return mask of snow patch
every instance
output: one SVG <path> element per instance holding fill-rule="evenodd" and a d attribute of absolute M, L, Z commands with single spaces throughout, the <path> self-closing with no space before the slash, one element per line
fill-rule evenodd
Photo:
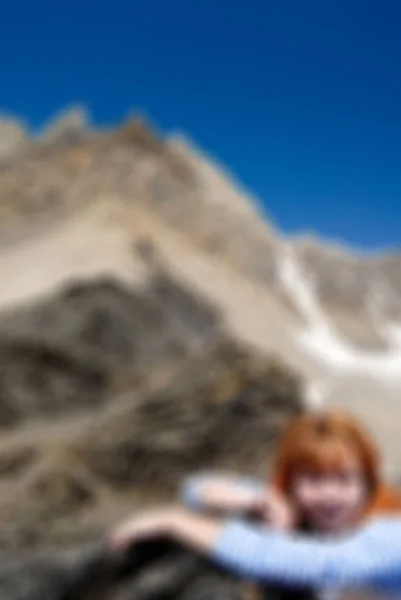
<path fill-rule="evenodd" d="M 282 283 L 286 291 L 308 323 L 307 329 L 298 334 L 298 341 L 305 349 L 330 366 L 335 369 L 356 374 L 367 374 L 385 378 L 390 377 L 401 378 L 401 324 L 382 323 L 381 328 L 387 335 L 392 344 L 391 351 L 378 353 L 358 351 L 344 340 L 333 327 L 322 309 L 313 285 L 311 278 L 307 276 L 299 262 L 292 247 L 286 243 L 279 261 L 279 271 Z"/>

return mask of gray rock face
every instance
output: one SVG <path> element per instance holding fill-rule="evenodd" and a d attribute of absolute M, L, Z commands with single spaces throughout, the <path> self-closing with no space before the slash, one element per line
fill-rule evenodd
<path fill-rule="evenodd" d="M 194 470 L 213 467 L 265 473 L 269 452 L 288 418 L 302 411 L 302 382 L 296 374 L 279 361 L 267 358 L 233 339 L 228 333 L 218 310 L 159 267 L 142 288 L 130 288 L 113 279 L 77 283 L 42 301 L 4 313 L 0 321 L 0 424 L 3 434 L 0 450 L 0 512 L 6 520 L 0 531 L 0 546 L 15 548 L 37 546 L 55 540 L 60 543 L 94 534 L 107 525 L 111 516 L 123 512 L 125 506 L 137 507 L 175 498 L 181 479 Z"/>

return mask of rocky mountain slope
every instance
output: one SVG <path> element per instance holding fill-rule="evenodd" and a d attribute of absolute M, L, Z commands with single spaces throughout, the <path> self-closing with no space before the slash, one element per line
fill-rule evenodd
<path fill-rule="evenodd" d="M 75 109 L 59 117 L 35 139 L 18 121 L 4 120 L 0 123 L 0 265 L 3 276 L 0 292 L 0 508 L 0 544 L 5 551 L 83 543 L 99 535 L 127 510 L 174 497 L 181 477 L 195 469 L 214 466 L 264 474 L 269 455 L 284 424 L 308 402 L 343 404 L 365 417 L 380 438 L 390 465 L 397 468 L 400 427 L 395 417 L 401 384 L 401 254 L 365 258 L 311 238 L 289 240 L 263 216 L 256 200 L 223 170 L 182 137 L 160 138 L 143 120 L 131 120 L 115 130 L 94 130 L 81 110 Z"/>

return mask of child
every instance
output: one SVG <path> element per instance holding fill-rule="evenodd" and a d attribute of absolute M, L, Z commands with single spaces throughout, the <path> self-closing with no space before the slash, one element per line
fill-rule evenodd
<path fill-rule="evenodd" d="M 247 513 L 259 516 L 263 522 L 281 528 L 313 531 L 318 533 L 337 534 L 358 522 L 372 512 L 401 506 L 399 497 L 381 481 L 381 468 L 378 451 L 369 435 L 354 418 L 347 414 L 329 411 L 322 413 L 310 413 L 299 417 L 289 426 L 279 444 L 273 464 L 273 472 L 267 484 L 251 478 L 230 476 L 226 474 L 202 474 L 191 477 L 184 482 L 181 493 L 184 503 L 191 508 L 223 513 Z"/>
<path fill-rule="evenodd" d="M 191 507 L 238 513 L 254 512 L 260 515 L 265 524 L 253 526 L 236 518 L 221 518 L 199 515 L 183 509 L 164 509 L 130 520 L 119 527 L 111 534 L 110 542 L 113 548 L 123 548 L 137 541 L 161 536 L 168 536 L 206 555 L 241 576 L 264 582 L 329 589 L 364 588 L 387 590 L 401 594 L 401 514 L 397 514 L 401 505 L 398 496 L 382 480 L 379 457 L 371 438 L 353 418 L 345 414 L 328 411 L 303 415 L 291 425 L 279 445 L 271 480 L 266 486 L 240 479 L 197 477 L 184 483 L 183 497 Z M 303 530 L 314 533 L 312 538 L 293 534 Z"/>

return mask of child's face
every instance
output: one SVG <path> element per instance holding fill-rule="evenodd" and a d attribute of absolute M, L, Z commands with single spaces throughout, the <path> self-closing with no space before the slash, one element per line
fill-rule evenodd
<path fill-rule="evenodd" d="M 293 485 L 293 496 L 297 506 L 307 524 L 316 530 L 328 533 L 336 533 L 352 525 L 363 507 L 366 499 L 366 486 L 364 474 L 357 458 L 350 457 L 346 464 L 336 470 L 326 472 L 316 469 L 305 469 L 296 476 Z"/>

